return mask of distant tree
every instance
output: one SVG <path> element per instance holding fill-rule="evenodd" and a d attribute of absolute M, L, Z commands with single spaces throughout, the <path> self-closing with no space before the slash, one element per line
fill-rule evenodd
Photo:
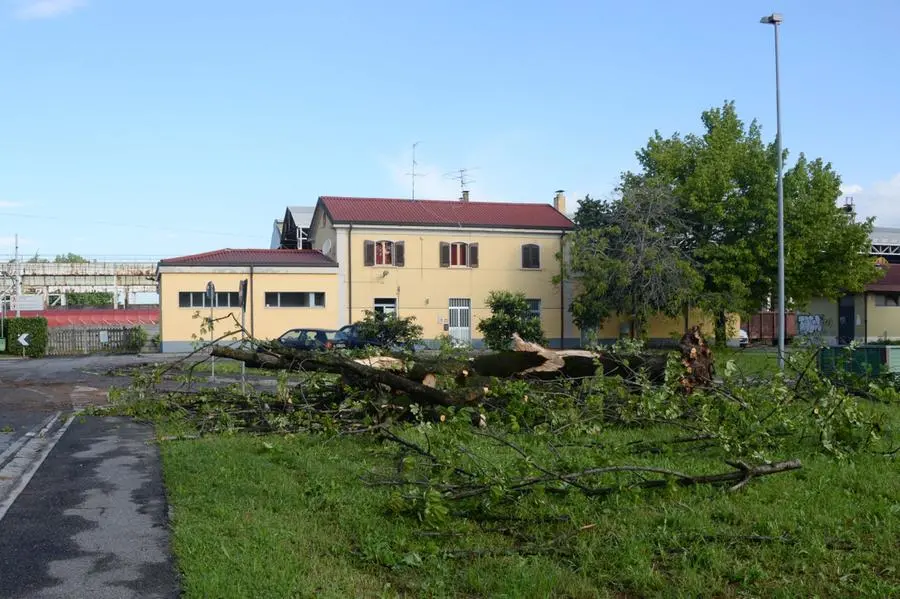
<path fill-rule="evenodd" d="M 594 200 L 588 196 L 580 204 L 574 219 L 578 227 L 571 239 L 570 278 L 577 282 L 577 292 L 570 307 L 575 322 L 579 327 L 587 329 L 599 327 L 608 316 L 619 315 L 631 321 L 631 337 L 642 336 L 650 319 L 660 313 L 672 316 L 679 314 L 700 289 L 700 278 L 690 257 L 679 245 L 687 227 L 677 216 L 678 202 L 668 188 L 650 186 L 634 182 L 622 188 L 619 197 L 611 201 Z"/>
<path fill-rule="evenodd" d="M 35 251 L 35 253 L 32 257 L 27 260 L 27 263 L 48 263 L 49 261 L 48 259 L 40 257 L 39 253 Z"/>
<path fill-rule="evenodd" d="M 55 263 L 86 263 L 90 261 L 80 255 L 69 252 L 71 253 L 57 255 L 54 260 Z"/>
<path fill-rule="evenodd" d="M 486 302 L 491 311 L 491 316 L 478 322 L 477 329 L 483 334 L 485 343 L 489 348 L 498 351 L 508 349 L 511 343 L 513 333 L 518 333 L 523 340 L 541 343 L 545 341 L 540 317 L 535 315 L 530 311 L 525 294 L 521 292 L 499 291 L 491 291 Z"/>
<path fill-rule="evenodd" d="M 72 307 L 105 307 L 112 306 L 114 301 L 114 294 L 111 292 L 70 292 L 65 292 L 66 305 Z"/>

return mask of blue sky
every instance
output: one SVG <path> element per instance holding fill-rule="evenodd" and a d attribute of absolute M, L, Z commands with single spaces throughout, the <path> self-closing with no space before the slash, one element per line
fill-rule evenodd
<path fill-rule="evenodd" d="M 23 253 L 172 256 L 224 247 L 267 247 L 272 224 L 288 204 L 312 204 L 319 195 L 408 196 L 410 145 L 419 140 L 417 197 L 455 198 L 459 186 L 444 173 L 470 167 L 472 200 L 550 202 L 554 189 L 565 188 L 570 198 L 608 195 L 621 171 L 635 167 L 634 153 L 657 128 L 665 135 L 698 130 L 700 111 L 732 98 L 744 120 L 759 119 L 768 138 L 775 130 L 773 35 L 758 19 L 774 10 L 782 12 L 782 100 L 786 148 L 832 161 L 863 214 L 878 216 L 878 224 L 900 226 L 900 79 L 896 76 L 900 50 L 900 3 L 890 0 L 858 2 L 724 2 L 412 1 L 184 0 L 0 0 L 0 254 L 12 252 L 12 235 L 19 233 Z"/>

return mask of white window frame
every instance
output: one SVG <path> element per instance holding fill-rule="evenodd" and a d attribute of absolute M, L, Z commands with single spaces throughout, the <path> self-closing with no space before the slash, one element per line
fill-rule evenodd
<path fill-rule="evenodd" d="M 374 252 L 373 261 L 375 266 L 394 266 L 395 248 L 395 242 L 392 240 L 378 240 L 374 242 Z M 385 257 L 387 248 L 389 248 L 390 260 L 386 262 Z M 381 251 L 381 262 L 379 262 L 379 248 Z"/>
<path fill-rule="evenodd" d="M 450 248 L 450 259 L 449 268 L 469 268 L 469 243 L 458 241 L 456 242 L 449 242 Z M 461 264 L 453 264 L 454 251 L 455 247 L 457 250 L 457 257 L 462 259 L 465 262 Z"/>
<path fill-rule="evenodd" d="M 381 298 L 374 298 L 373 303 L 373 310 L 378 313 L 380 308 L 381 313 L 398 315 L 398 305 L 397 298 L 391 298 L 383 297 Z"/>

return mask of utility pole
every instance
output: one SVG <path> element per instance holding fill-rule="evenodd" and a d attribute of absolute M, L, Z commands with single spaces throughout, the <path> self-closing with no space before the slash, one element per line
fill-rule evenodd
<path fill-rule="evenodd" d="M 776 136 L 777 166 L 777 214 L 778 232 L 777 236 L 778 250 L 778 359 L 779 370 L 783 371 L 785 366 L 785 321 L 786 317 L 785 308 L 785 265 L 784 232 L 783 170 L 783 147 L 781 119 L 780 84 L 779 35 L 779 26 L 783 21 L 782 14 L 774 13 L 760 19 L 761 24 L 772 25 L 774 29 L 775 70 L 776 112 L 777 130 Z"/>
<path fill-rule="evenodd" d="M 21 290 L 22 274 L 21 265 L 19 259 L 19 249 L 18 234 L 15 234 L 15 251 L 14 255 L 15 273 L 15 284 L 16 306 L 16 318 L 20 317 L 19 298 L 21 295 Z"/>

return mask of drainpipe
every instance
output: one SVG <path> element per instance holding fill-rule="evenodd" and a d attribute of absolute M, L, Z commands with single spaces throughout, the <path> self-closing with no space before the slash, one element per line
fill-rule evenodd
<path fill-rule="evenodd" d="M 353 324 L 353 311 L 352 306 L 353 302 L 352 285 L 352 222 L 348 229 L 348 241 L 347 264 L 347 286 L 348 308 L 348 324 Z"/>
<path fill-rule="evenodd" d="M 866 291 L 863 292 L 864 310 L 864 339 L 863 343 L 868 345 L 868 303 L 867 299 L 868 295 Z"/>
<path fill-rule="evenodd" d="M 566 283 L 565 268 L 564 238 L 565 234 L 564 232 L 560 234 L 560 299 L 561 303 L 560 310 L 560 323 L 561 327 L 560 332 L 560 349 L 564 349 L 565 337 L 565 285 Z"/>
<path fill-rule="evenodd" d="M 254 268 L 251 264 L 250 268 L 249 277 L 250 320 L 250 337 L 255 339 L 254 326 L 254 312 L 255 314 L 254 305 Z"/>

